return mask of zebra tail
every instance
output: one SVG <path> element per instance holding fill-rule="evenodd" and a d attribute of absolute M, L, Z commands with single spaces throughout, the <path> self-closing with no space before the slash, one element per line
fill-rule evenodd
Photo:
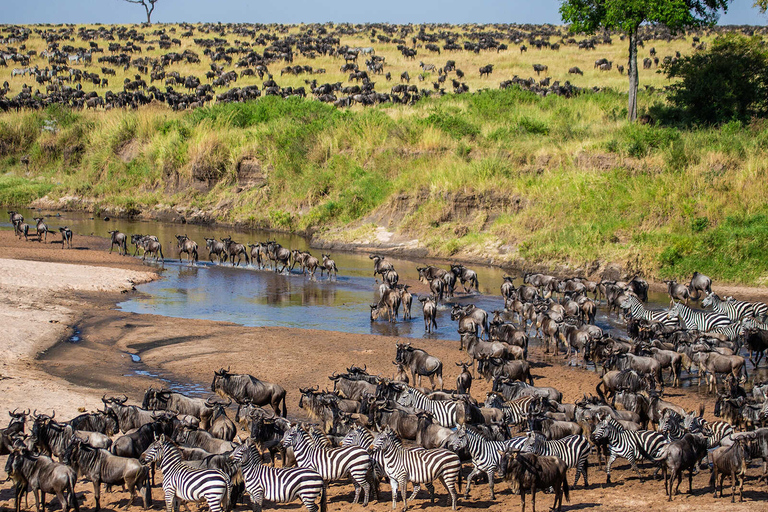
<path fill-rule="evenodd" d="M 457 482 L 458 492 L 459 493 L 461 493 L 462 475 L 461 466 L 459 469 Z"/>
<path fill-rule="evenodd" d="M 325 485 L 323 485 L 321 493 L 320 506 L 320 512 L 327 512 L 327 489 Z"/>
<path fill-rule="evenodd" d="M 601 389 L 602 386 L 604 386 L 604 381 L 601 380 L 596 386 L 596 391 L 600 399 L 603 403 L 607 403 L 606 397 Z"/>
<path fill-rule="evenodd" d="M 562 486 L 563 493 L 567 502 L 569 503 L 570 502 L 569 491 L 569 487 L 567 481 L 567 477 L 563 479 Z"/>

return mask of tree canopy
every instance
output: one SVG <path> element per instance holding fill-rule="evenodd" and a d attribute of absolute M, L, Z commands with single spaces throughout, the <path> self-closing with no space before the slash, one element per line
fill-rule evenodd
<path fill-rule="evenodd" d="M 637 91 L 639 82 L 637 64 L 637 31 L 642 23 L 662 24 L 674 30 L 716 23 L 720 10 L 726 10 L 730 0 L 562 0 L 560 11 L 563 21 L 570 24 L 570 31 L 592 33 L 602 29 L 621 31 L 629 35 L 629 119 L 635 121 L 637 114 Z"/>
<path fill-rule="evenodd" d="M 151 25 L 151 16 L 155 8 L 155 4 L 156 4 L 158 0 L 123 0 L 129 3 L 132 3 L 141 5 L 145 8 L 147 16 L 147 23 Z"/>

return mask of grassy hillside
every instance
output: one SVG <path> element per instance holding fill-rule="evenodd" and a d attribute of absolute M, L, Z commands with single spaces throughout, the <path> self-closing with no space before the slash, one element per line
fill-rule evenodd
<path fill-rule="evenodd" d="M 427 99 L 413 106 L 383 106 L 342 110 L 311 100 L 268 98 L 245 104 L 214 105 L 183 114 L 155 105 L 135 111 L 75 112 L 55 107 L 43 111 L 0 114 L 0 203 L 24 205 L 47 195 L 43 204 L 199 222 L 214 221 L 314 233 L 320 240 L 363 242 L 415 240 L 436 256 L 492 259 L 496 264 L 534 264 L 595 272 L 612 262 L 652 277 L 687 276 L 695 269 L 727 282 L 765 285 L 768 274 L 768 201 L 763 190 L 767 172 L 768 131 L 762 122 L 689 130 L 627 124 L 625 94 L 609 90 L 568 99 L 509 89 Z M 662 93 L 641 92 L 641 111 L 664 102 Z M 550 69 L 569 65 L 553 54 Z M 504 76 L 494 74 L 495 87 Z M 20 161 L 29 154 L 29 168 Z M 589 52 L 592 61 L 602 54 Z"/>

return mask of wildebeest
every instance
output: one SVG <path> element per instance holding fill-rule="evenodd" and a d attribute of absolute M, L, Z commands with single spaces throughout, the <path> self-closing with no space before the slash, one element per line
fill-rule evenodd
<path fill-rule="evenodd" d="M 429 355 L 426 351 L 412 347 L 409 342 L 404 344 L 396 344 L 396 362 L 404 364 L 409 367 L 411 374 L 411 379 L 414 385 L 421 386 L 421 377 L 426 376 L 429 378 L 433 389 L 435 388 L 435 378 L 438 378 L 439 388 L 443 390 L 443 380 L 442 376 L 443 364 L 438 358 Z M 418 385 L 416 377 L 418 374 Z"/>
<path fill-rule="evenodd" d="M 283 272 L 288 265 L 291 255 L 291 251 L 274 241 L 268 241 L 266 246 L 267 248 L 267 256 L 274 266 L 274 271 L 278 273 L 278 263 L 283 265 L 279 272 Z"/>
<path fill-rule="evenodd" d="M 673 441 L 661 449 L 659 456 L 662 461 L 662 467 L 665 483 L 665 491 L 668 496 L 668 501 L 672 501 L 674 495 L 678 493 L 683 474 L 686 469 L 689 471 L 689 493 L 692 493 L 692 480 L 693 472 L 697 463 L 707 453 L 707 438 L 699 434 L 693 434 L 687 433 L 681 439 Z M 677 484 L 674 485 L 675 478 L 677 478 Z"/>
<path fill-rule="evenodd" d="M 143 409 L 133 405 L 124 405 L 127 401 L 127 397 L 120 398 L 112 397 L 108 399 L 105 396 L 101 398 L 105 406 L 105 410 L 111 410 L 116 416 L 118 420 L 118 426 L 121 432 L 125 433 L 133 429 L 138 428 L 145 424 L 151 423 L 160 417 L 167 416 L 167 413 L 160 413 Z"/>
<path fill-rule="evenodd" d="M 472 381 L 472 376 L 468 369 L 472 362 L 463 363 L 465 362 L 457 362 L 456 365 L 463 369 L 457 378 L 457 393 L 462 394 L 470 394 L 470 392 Z"/>
<path fill-rule="evenodd" d="M 419 297 L 418 299 L 422 304 L 423 314 L 425 326 L 425 332 L 430 333 L 434 331 L 437 327 L 436 319 L 437 307 L 437 302 L 433 294 L 426 297 Z"/>
<path fill-rule="evenodd" d="M 390 262 L 385 260 L 382 256 L 374 254 L 369 255 L 369 259 L 372 259 L 374 262 L 374 270 L 373 275 L 379 274 L 383 275 L 385 271 L 390 270 L 394 270 L 394 266 Z"/>
<path fill-rule="evenodd" d="M 451 320 L 459 321 L 459 330 L 467 330 L 461 328 L 466 326 L 465 318 L 471 319 L 471 323 L 475 325 L 480 331 L 478 335 L 481 339 L 484 336 L 488 338 L 489 325 L 487 312 L 477 307 L 473 304 L 462 306 L 455 304 L 451 311 Z"/>
<path fill-rule="evenodd" d="M 164 257 L 162 249 L 162 245 L 155 236 L 143 236 L 138 234 L 138 239 L 134 239 L 137 235 L 132 235 L 131 240 L 136 246 L 136 251 L 140 248 L 143 249 L 143 255 L 142 259 L 145 260 L 147 255 L 151 255 L 154 254 L 156 262 L 163 259 Z"/>
<path fill-rule="evenodd" d="M 36 232 L 38 237 L 38 241 L 43 242 L 43 234 L 45 237 L 45 242 L 47 242 L 47 235 L 50 231 L 48 227 L 44 222 L 44 217 L 38 217 L 33 219 L 36 221 Z"/>
<path fill-rule="evenodd" d="M 116 244 L 118 247 L 118 253 L 121 255 L 127 255 L 127 236 L 123 233 L 117 230 L 113 230 L 109 231 L 111 238 L 110 254 Z"/>
<path fill-rule="evenodd" d="M 331 273 L 333 273 L 333 278 L 337 277 L 338 270 L 335 261 L 332 259 L 330 259 L 330 254 L 322 254 L 321 278 L 323 276 L 323 272 L 327 270 L 330 280 L 331 276 Z"/>
<path fill-rule="evenodd" d="M 142 405 L 143 409 L 154 411 L 159 410 L 168 411 L 184 415 L 194 416 L 200 420 L 200 427 L 204 429 L 208 429 L 213 412 L 215 406 L 209 400 L 188 397 L 180 393 L 162 389 L 149 388 L 145 393 Z"/>
<path fill-rule="evenodd" d="M 480 68 L 479 69 L 480 76 L 482 79 L 483 75 L 489 76 L 493 71 L 493 64 L 489 64 Z"/>
<path fill-rule="evenodd" d="M 101 433 L 111 437 L 119 432 L 118 419 L 114 412 L 106 408 L 104 411 L 99 410 L 92 413 L 85 413 L 78 416 L 67 422 L 71 426 L 76 430 L 80 430 Z"/>
<path fill-rule="evenodd" d="M 64 423 L 59 423 L 54 420 L 55 414 L 55 410 L 51 416 L 33 413 L 35 419 L 33 424 L 32 435 L 36 445 L 41 452 L 47 455 L 52 455 L 61 458 L 70 442 L 73 436 L 87 442 L 91 445 L 98 448 L 109 448 L 112 443 L 108 436 L 99 432 L 83 431 L 76 430 L 69 425 Z"/>
<path fill-rule="evenodd" d="M 45 493 L 56 494 L 64 512 L 68 512 L 70 505 L 76 512 L 80 511 L 74 488 L 77 480 L 76 472 L 70 467 L 64 464 L 55 462 L 49 457 L 44 455 L 37 455 L 24 448 L 16 448 L 10 455 L 6 463 L 5 470 L 9 477 L 14 480 L 17 489 L 24 489 L 31 490 L 34 494 L 38 512 L 45 512 Z M 20 499 L 16 500 L 16 512 L 20 512 Z"/>
<path fill-rule="evenodd" d="M 674 300 L 683 301 L 687 305 L 690 298 L 690 291 L 686 285 L 678 283 L 674 280 L 664 280 L 663 282 L 667 285 L 667 289 L 669 297 Z"/>
<path fill-rule="evenodd" d="M 546 73 L 548 71 L 548 67 L 547 65 L 537 64 L 533 64 L 533 69 L 536 73 L 538 77 L 542 71 Z"/>
<path fill-rule="evenodd" d="M 399 291 L 395 289 L 387 289 L 384 293 L 377 304 L 371 304 L 371 321 L 375 321 L 381 316 L 386 316 L 389 322 L 393 323 L 397 322 L 398 312 L 400 306 L 401 300 Z"/>
<path fill-rule="evenodd" d="M 144 488 L 142 494 L 144 509 L 148 509 L 151 505 L 151 488 L 149 478 L 149 468 L 142 465 L 137 459 L 116 456 L 103 449 L 96 449 L 77 439 L 73 439 L 64 456 L 63 461 L 70 466 L 80 475 L 85 477 L 93 483 L 95 503 L 95 510 L 99 511 L 101 507 L 100 493 L 102 482 L 108 486 L 119 484 L 127 487 L 130 494 L 130 498 L 123 508 L 128 509 L 134 501 L 137 488 Z"/>
<path fill-rule="evenodd" d="M 712 291 L 711 288 L 712 280 L 707 276 L 696 271 L 695 270 L 688 287 L 690 291 L 691 297 L 694 300 L 699 300 L 702 291 L 709 295 Z"/>
<path fill-rule="evenodd" d="M 216 255 L 218 263 L 222 263 L 222 260 L 226 260 L 228 256 L 227 253 L 227 248 L 225 243 L 217 240 L 214 238 L 209 238 L 205 238 L 206 243 L 206 247 L 209 253 L 209 259 L 212 263 L 213 259 L 213 256 Z"/>
<path fill-rule="evenodd" d="M 73 236 L 73 232 L 69 227 L 65 226 L 66 227 L 58 227 L 62 237 L 62 249 L 67 248 L 72 248 Z"/>
<path fill-rule="evenodd" d="M 181 254 L 187 253 L 190 264 L 198 261 L 198 248 L 197 243 L 193 241 L 186 235 L 176 235 L 176 237 L 178 244 L 180 263 L 182 262 Z"/>
<path fill-rule="evenodd" d="M 523 453 L 515 449 L 509 449 L 498 452 L 501 457 L 498 474 L 501 478 L 513 480 L 513 490 L 519 490 L 521 498 L 521 511 L 525 512 L 525 495 L 527 490 L 531 490 L 532 498 L 532 510 L 535 512 L 535 500 L 537 489 L 545 490 L 551 487 L 555 489 L 555 498 L 552 509 L 558 511 L 562 510 L 562 499 L 564 494 L 566 501 L 570 501 L 567 479 L 568 466 L 559 457 L 538 455 L 531 453 Z"/>
<path fill-rule="evenodd" d="M 287 413 L 285 401 L 286 391 L 279 385 L 262 381 L 250 375 L 244 374 L 233 374 L 222 368 L 215 373 L 210 390 L 226 398 L 231 398 L 238 402 L 248 399 L 255 405 L 271 405 L 276 414 L 286 417 Z M 280 410 L 280 402 L 282 402 L 282 414 Z"/>
<path fill-rule="evenodd" d="M 233 241 L 231 237 L 226 237 L 220 240 L 226 245 L 226 251 L 229 256 L 230 262 L 234 267 L 235 263 L 235 257 L 237 257 L 237 266 L 239 266 L 243 256 L 248 266 L 250 263 L 250 258 L 246 246 L 240 243 Z"/>
<path fill-rule="evenodd" d="M 578 74 L 583 76 L 583 72 L 580 68 L 576 67 L 570 67 L 568 71 L 569 74 Z"/>
<path fill-rule="evenodd" d="M 737 479 L 740 479 L 739 484 L 739 490 L 740 502 L 743 502 L 743 486 L 746 476 L 747 462 L 751 457 L 749 444 L 752 436 L 741 436 L 730 446 L 716 448 L 711 454 L 712 465 L 711 469 L 710 486 L 712 486 L 715 499 L 717 496 L 717 476 L 720 475 L 720 497 L 723 498 L 723 485 L 726 475 L 730 475 L 731 479 L 732 496 L 731 502 L 735 503 L 736 485 Z"/>

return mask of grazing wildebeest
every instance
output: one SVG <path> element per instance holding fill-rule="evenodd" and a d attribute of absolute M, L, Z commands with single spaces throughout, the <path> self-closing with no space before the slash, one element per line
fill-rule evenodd
<path fill-rule="evenodd" d="M 692 493 L 692 477 L 695 466 L 707 452 L 707 439 L 704 435 L 687 433 L 679 440 L 673 441 L 661 449 L 659 455 L 662 462 L 662 467 L 665 483 L 665 492 L 668 496 L 668 501 L 672 501 L 674 495 L 678 493 L 684 470 L 689 470 L 689 493 Z M 676 477 L 677 484 L 673 485 Z"/>
<path fill-rule="evenodd" d="M 331 276 L 331 273 L 333 273 L 333 278 L 337 277 L 338 270 L 335 261 L 332 259 L 330 259 L 330 254 L 322 254 L 321 278 L 323 276 L 323 272 L 327 270 L 330 280 Z"/>
<path fill-rule="evenodd" d="M 425 332 L 430 333 L 437 328 L 436 318 L 437 308 L 437 302 L 433 294 L 426 297 L 419 297 L 418 299 L 422 304 L 425 327 Z"/>
<path fill-rule="evenodd" d="M 482 79 L 483 75 L 490 76 L 490 75 L 493 71 L 493 64 L 489 64 L 480 68 L 479 69 L 480 76 Z"/>
<path fill-rule="evenodd" d="M 538 455 L 531 453 L 522 453 L 519 449 L 509 448 L 503 451 L 499 450 L 498 453 L 501 457 L 498 474 L 501 478 L 513 480 L 519 490 L 521 498 L 521 511 L 525 512 L 525 494 L 528 489 L 532 495 L 532 510 L 535 512 L 535 500 L 537 489 L 545 490 L 551 487 L 555 489 L 555 498 L 552 509 L 559 512 L 562 508 L 562 502 L 563 494 L 569 502 L 569 487 L 567 483 L 567 474 L 568 466 L 559 457 Z"/>
<path fill-rule="evenodd" d="M 709 277 L 696 271 L 695 271 L 688 286 L 691 295 L 691 299 L 698 301 L 701 295 L 701 292 L 708 294 L 712 293 L 711 287 L 712 281 Z"/>
<path fill-rule="evenodd" d="M 111 237 L 111 241 L 110 254 L 116 244 L 118 247 L 118 253 L 121 255 L 127 255 L 127 236 L 123 233 L 116 230 L 109 231 Z"/>
<path fill-rule="evenodd" d="M 142 465 L 137 459 L 116 456 L 103 449 L 96 449 L 77 439 L 73 438 L 64 455 L 63 462 L 70 466 L 80 475 L 85 477 L 93 483 L 96 512 L 101 509 L 101 484 L 126 486 L 131 496 L 123 509 L 127 509 L 134 503 L 137 488 L 143 488 L 142 498 L 145 511 L 151 506 L 151 487 L 149 479 L 149 467 Z"/>
<path fill-rule="evenodd" d="M 542 71 L 546 73 L 548 70 L 548 66 L 546 65 L 539 64 L 535 64 L 533 65 L 533 69 L 536 73 L 538 77 Z"/>
<path fill-rule="evenodd" d="M 460 281 L 465 293 L 471 291 L 473 286 L 477 292 L 479 286 L 477 274 L 476 272 L 463 266 L 462 264 L 451 264 L 451 272 L 455 275 L 457 280 Z M 469 282 L 469 288 L 467 288 L 465 283 Z"/>
<path fill-rule="evenodd" d="M 206 243 L 206 247 L 209 253 L 209 261 L 212 262 L 213 260 L 213 256 L 216 255 L 218 263 L 221 264 L 222 260 L 226 260 L 228 256 L 226 244 L 224 242 L 218 241 L 214 238 L 209 238 L 205 238 Z"/>
<path fill-rule="evenodd" d="M 25 489 L 30 490 L 34 493 L 36 505 L 38 512 L 45 512 L 45 493 L 56 494 L 64 512 L 68 512 L 70 505 L 76 512 L 80 511 L 74 488 L 77 480 L 76 472 L 70 467 L 64 464 L 55 462 L 48 456 L 35 454 L 24 448 L 16 448 L 10 455 L 6 463 L 5 470 L 9 478 L 13 479 L 17 489 Z M 16 512 L 20 512 L 20 498 L 16 503 Z"/>
<path fill-rule="evenodd" d="M 690 298 L 690 291 L 685 284 L 678 283 L 674 280 L 664 280 L 663 282 L 667 284 L 667 288 L 668 294 L 672 300 L 683 301 L 687 305 Z"/>
<path fill-rule="evenodd" d="M 198 261 L 198 248 L 197 243 L 193 241 L 186 235 L 176 235 L 176 237 L 178 244 L 180 263 L 182 262 L 181 254 L 185 253 L 188 255 L 189 263 L 196 262 Z"/>
<path fill-rule="evenodd" d="M 381 316 L 386 316 L 389 322 L 392 323 L 397 322 L 398 311 L 400 306 L 401 300 L 399 290 L 388 289 L 387 288 L 377 304 L 371 304 L 371 321 L 375 321 Z"/>
<path fill-rule="evenodd" d="M 568 71 L 569 74 L 578 74 L 583 76 L 583 71 L 578 67 L 570 67 Z"/>
<path fill-rule="evenodd" d="M 426 376 L 429 378 L 433 389 L 435 388 L 435 376 L 438 380 L 440 389 L 443 389 L 443 381 L 442 374 L 443 364 L 438 358 L 429 355 L 426 351 L 411 347 L 410 343 L 404 344 L 396 344 L 396 362 L 404 364 L 409 367 L 411 374 L 411 379 L 415 385 L 421 386 L 421 377 Z M 418 376 L 418 385 L 417 383 L 416 376 Z"/>
<path fill-rule="evenodd" d="M 47 242 L 47 235 L 50 231 L 48 227 L 44 222 L 44 217 L 41 217 L 33 219 L 36 221 L 36 232 L 38 237 L 38 241 L 43 242 L 43 241 Z M 45 240 L 43 240 L 43 235 L 45 236 Z"/>
<path fill-rule="evenodd" d="M 72 249 L 73 234 L 72 230 L 66 226 L 64 227 L 58 227 L 62 237 L 62 249 L 66 247 Z"/>
<path fill-rule="evenodd" d="M 210 390 L 226 398 L 231 398 L 238 402 L 248 399 L 255 405 L 261 405 L 270 404 L 276 414 L 286 417 L 285 390 L 279 385 L 262 381 L 250 375 L 244 374 L 233 374 L 222 368 L 215 373 Z M 280 402 L 282 402 L 282 414 L 280 410 Z"/>

